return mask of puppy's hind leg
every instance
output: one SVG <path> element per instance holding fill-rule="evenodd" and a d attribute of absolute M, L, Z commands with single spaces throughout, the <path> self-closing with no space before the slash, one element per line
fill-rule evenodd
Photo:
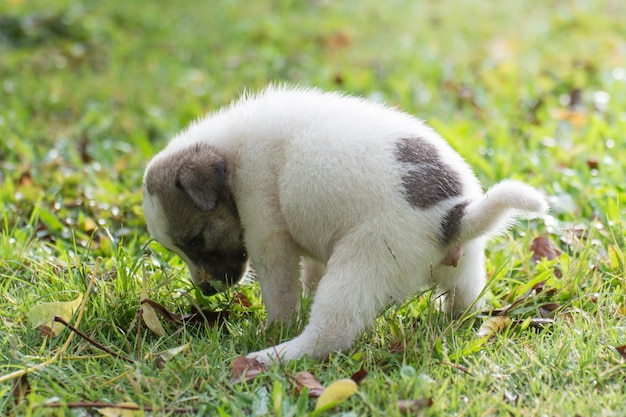
<path fill-rule="evenodd" d="M 445 262 L 439 265 L 433 272 L 434 278 L 439 287 L 440 297 L 442 297 L 442 310 L 448 313 L 458 314 L 462 312 L 472 305 L 476 309 L 482 308 L 483 301 L 478 299 L 485 285 L 485 272 L 484 268 L 485 258 L 484 253 L 485 239 L 476 239 L 462 245 L 463 256 L 456 263 L 456 267 Z"/>

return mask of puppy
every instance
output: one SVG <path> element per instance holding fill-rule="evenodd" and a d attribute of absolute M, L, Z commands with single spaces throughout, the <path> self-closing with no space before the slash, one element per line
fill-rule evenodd
<path fill-rule="evenodd" d="M 286 342 L 248 355 L 266 364 L 279 357 L 286 361 L 306 356 L 317 358 L 348 349 L 364 328 L 373 323 L 379 311 L 391 301 L 404 299 L 425 287 L 437 286 L 444 311 L 458 312 L 481 303 L 478 299 L 485 284 L 484 251 L 487 237 L 505 229 L 518 212 L 543 213 L 548 209 L 544 196 L 525 184 L 508 180 L 496 185 L 485 194 L 470 167 L 444 140 L 422 122 L 402 112 L 358 98 L 314 90 L 271 87 L 257 95 L 243 97 L 229 107 L 196 122 L 173 139 L 149 164 L 145 173 L 143 207 L 150 235 L 185 260 L 194 283 L 209 295 L 237 283 L 251 264 L 258 278 L 269 323 L 288 318 L 298 307 L 301 289 L 314 295 L 308 324 L 300 335 Z"/>

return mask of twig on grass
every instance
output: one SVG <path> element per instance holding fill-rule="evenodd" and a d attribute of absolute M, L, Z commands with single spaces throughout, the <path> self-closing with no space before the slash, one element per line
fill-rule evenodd
<path fill-rule="evenodd" d="M 61 317 L 55 315 L 54 321 L 61 323 L 68 327 L 72 331 L 90 343 L 107 353 L 118 358 L 130 363 L 134 363 L 133 360 L 111 350 L 104 345 L 89 336 L 74 326 L 69 323 Z"/>
<path fill-rule="evenodd" d="M 446 365 L 455 368 L 464 373 L 468 375 L 471 375 L 471 373 L 467 368 L 460 365 L 449 362 L 443 361 L 439 362 L 443 365 Z"/>
<path fill-rule="evenodd" d="M 163 408 L 147 406 L 140 406 L 132 404 L 114 404 L 102 402 L 70 402 L 68 403 L 42 403 L 36 404 L 36 407 L 41 407 L 58 408 L 62 407 L 73 408 L 113 408 L 117 409 L 138 411 L 166 413 L 198 413 L 199 409 L 194 408 L 172 407 L 165 407 Z"/>

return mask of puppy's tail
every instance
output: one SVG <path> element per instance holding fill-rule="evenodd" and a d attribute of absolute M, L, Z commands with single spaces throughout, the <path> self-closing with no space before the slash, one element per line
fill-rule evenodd
<path fill-rule="evenodd" d="M 463 211 L 457 231 L 457 235 L 453 241 L 464 242 L 486 235 L 494 235 L 502 232 L 507 229 L 520 214 L 542 214 L 547 212 L 549 208 L 545 197 L 537 190 L 525 184 L 511 180 L 505 180 L 492 187 L 483 197 L 455 207 L 452 211 L 461 207 Z"/>

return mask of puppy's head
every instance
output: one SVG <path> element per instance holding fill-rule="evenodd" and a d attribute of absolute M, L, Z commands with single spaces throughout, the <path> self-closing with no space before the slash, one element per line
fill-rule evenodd
<path fill-rule="evenodd" d="M 149 232 L 154 239 L 180 256 L 188 266 L 192 279 L 207 296 L 223 290 L 239 281 L 247 269 L 247 255 L 243 241 L 243 232 L 232 195 L 226 183 L 226 162 L 212 147 L 201 144 L 193 144 L 173 152 L 163 152 L 155 157 L 148 166 L 144 179 L 144 193 L 143 208 Z"/>

